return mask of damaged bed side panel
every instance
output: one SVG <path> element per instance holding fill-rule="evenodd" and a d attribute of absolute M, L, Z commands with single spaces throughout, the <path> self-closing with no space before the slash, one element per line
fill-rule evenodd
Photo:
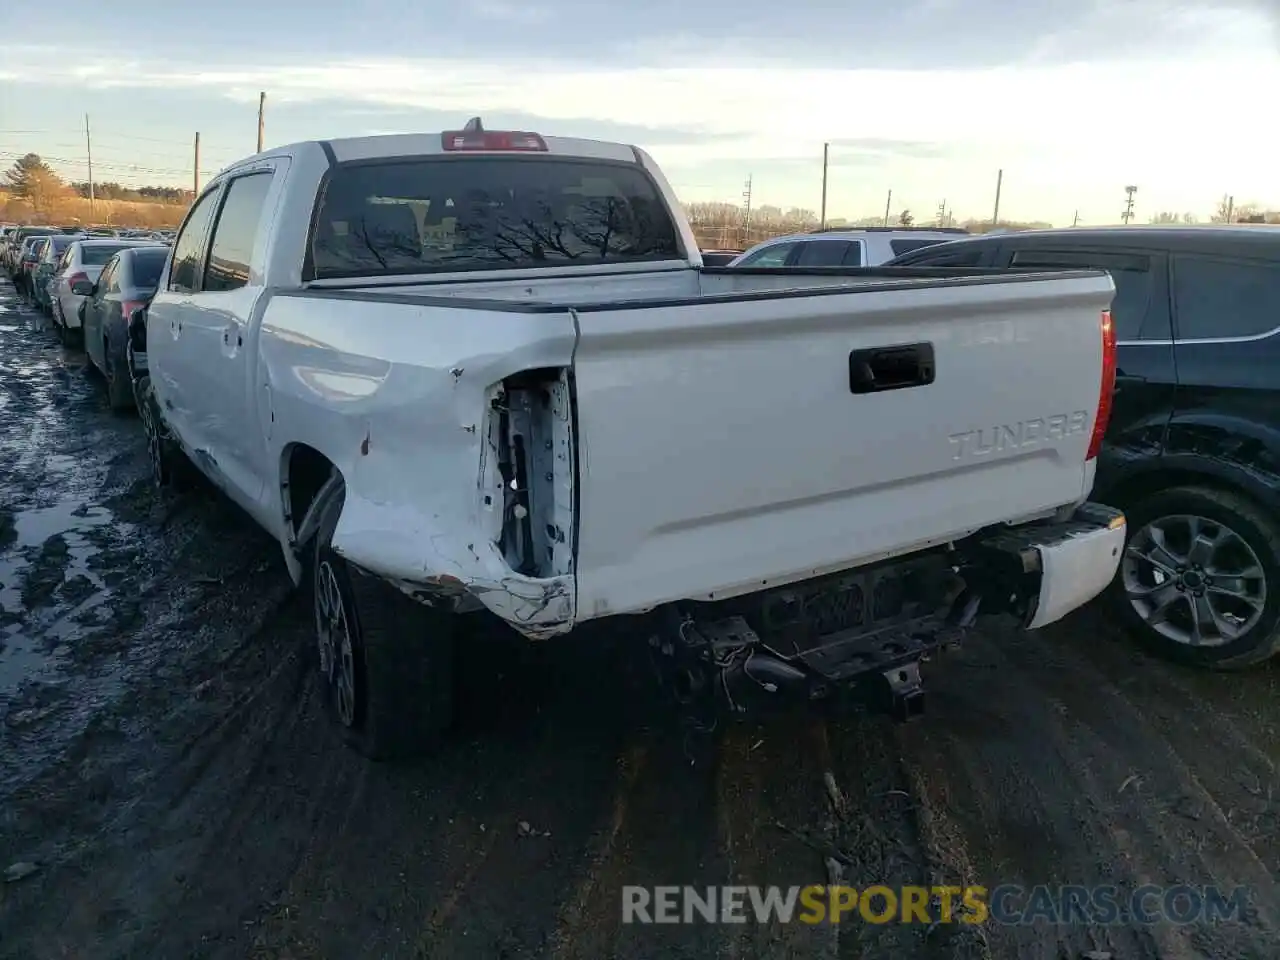
<path fill-rule="evenodd" d="M 311 446 L 342 473 L 346 494 L 332 546 L 353 564 L 393 582 L 410 594 L 437 602 L 478 602 L 531 637 L 568 631 L 575 619 L 572 561 L 573 456 L 567 380 L 574 344 L 574 323 L 569 313 L 513 313 L 386 302 L 283 295 L 273 298 L 263 322 L 259 380 L 271 467 L 266 488 L 278 491 L 296 444 Z M 501 443 L 494 426 L 507 403 L 537 413 L 536 423 L 523 422 L 520 444 L 538 443 L 537 457 L 529 457 L 528 507 L 539 522 L 540 555 L 512 567 L 504 555 L 505 531 L 515 513 L 509 480 L 503 483 L 498 460 L 514 434 Z"/>

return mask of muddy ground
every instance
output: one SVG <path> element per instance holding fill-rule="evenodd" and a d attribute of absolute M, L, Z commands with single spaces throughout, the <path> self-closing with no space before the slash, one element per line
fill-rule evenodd
<path fill-rule="evenodd" d="M 1093 610 L 1030 637 L 992 628 L 928 665 L 929 713 L 904 727 L 860 713 L 782 717 L 692 738 L 679 735 L 630 659 L 596 637 L 536 647 L 494 638 L 464 659 L 461 736 L 434 761 L 400 767 L 372 766 L 341 747 L 326 727 L 311 657 L 308 614 L 291 595 L 278 550 L 231 506 L 206 491 L 158 497 L 150 490 L 137 418 L 113 416 L 82 354 L 62 349 L 5 284 L 0 289 L 0 863 L 0 958 L 553 958 L 559 960 L 702 958 L 1259 958 L 1280 956 L 1276 876 L 1280 868 L 1276 669 L 1226 677 L 1181 671 L 1141 656 Z M 826 883 L 832 855 L 850 884 L 1247 884 L 1252 902 L 1241 923 L 1175 926 L 840 925 L 637 926 L 620 923 L 623 884 Z"/>

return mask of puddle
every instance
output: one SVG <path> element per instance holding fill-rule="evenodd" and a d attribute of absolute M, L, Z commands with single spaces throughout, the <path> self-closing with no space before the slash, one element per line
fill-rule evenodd
<path fill-rule="evenodd" d="M 38 638 L 31 636 L 22 629 L 21 625 L 11 625 L 0 643 L 0 698 L 12 697 L 25 682 L 46 678 L 52 674 L 65 655 L 56 656 L 44 650 L 44 643 Z"/>
<path fill-rule="evenodd" d="M 114 522 L 110 510 L 97 506 L 86 507 L 81 500 L 65 500 L 43 507 L 17 511 L 13 517 L 14 542 L 0 555 L 0 610 L 11 617 L 22 616 L 24 622 L 6 627 L 0 654 L 0 697 L 11 697 L 26 682 L 53 673 L 83 629 L 77 618 L 109 599 L 110 592 L 89 562 L 100 550 L 87 536 L 88 531 Z M 60 585 L 81 578 L 92 587 L 89 595 L 70 605 L 56 602 L 48 609 L 25 610 L 22 597 L 23 583 L 39 559 L 39 548 L 60 535 L 67 551 L 58 576 Z"/>
<path fill-rule="evenodd" d="M 77 459 L 69 455 L 61 454 L 56 454 L 48 457 L 46 461 L 46 471 L 57 473 L 62 473 L 78 465 Z"/>

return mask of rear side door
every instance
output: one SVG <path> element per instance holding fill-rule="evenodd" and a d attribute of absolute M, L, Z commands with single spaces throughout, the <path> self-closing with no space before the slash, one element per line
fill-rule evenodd
<path fill-rule="evenodd" d="M 1238 474 L 1231 479 L 1249 484 L 1252 493 L 1273 503 L 1280 499 L 1280 313 L 1280 262 L 1192 253 L 1173 254 L 1172 282 L 1179 384 L 1175 415 L 1169 431 L 1167 452 L 1172 457 L 1186 455 Z M 1251 489 L 1259 483 L 1269 490 Z"/>
<path fill-rule="evenodd" d="M 252 512 L 262 489 L 262 433 L 257 427 L 250 327 L 255 308 L 263 294 L 264 244 L 273 185 L 278 179 L 274 164 L 264 164 L 228 179 L 212 225 L 205 269 L 184 320 L 187 349 L 202 360 L 192 381 L 200 393 L 192 398 L 192 407 L 200 413 L 202 434 L 215 469 L 225 480 L 230 494 Z"/>
<path fill-rule="evenodd" d="M 1095 489 L 1101 497 L 1133 471 L 1149 466 L 1150 458 L 1163 454 L 1168 425 L 1173 413 L 1178 383 L 1171 323 L 1168 256 L 1164 251 L 1147 249 L 1064 248 L 1037 244 L 1024 246 L 1006 238 L 1001 266 L 1054 269 L 1099 269 L 1109 272 L 1117 290 L 1111 306 L 1117 341 L 1117 370 L 1113 406 L 1105 444 L 1098 461 Z"/>

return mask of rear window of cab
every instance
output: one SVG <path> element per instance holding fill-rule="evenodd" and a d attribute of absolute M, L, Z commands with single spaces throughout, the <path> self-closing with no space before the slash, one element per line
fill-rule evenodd
<path fill-rule="evenodd" d="M 309 245 L 313 279 L 357 278 L 384 275 L 627 263 L 682 258 L 676 227 L 654 182 L 637 163 L 552 157 L 457 156 L 343 163 L 331 169 L 315 217 Z"/>

